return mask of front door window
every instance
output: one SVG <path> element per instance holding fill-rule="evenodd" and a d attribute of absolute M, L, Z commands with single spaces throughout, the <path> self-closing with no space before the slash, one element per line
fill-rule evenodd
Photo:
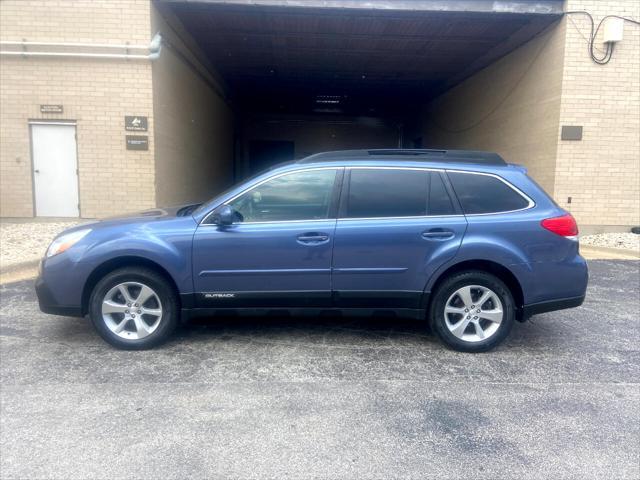
<path fill-rule="evenodd" d="M 241 222 L 267 222 L 313 220 L 328 219 L 336 173 L 336 169 L 322 169 L 296 172 L 279 176 L 256 186 L 227 204 L 240 214 Z"/>

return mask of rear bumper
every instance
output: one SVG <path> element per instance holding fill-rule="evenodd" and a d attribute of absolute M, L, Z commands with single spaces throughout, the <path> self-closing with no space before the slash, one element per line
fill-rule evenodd
<path fill-rule="evenodd" d="M 585 295 L 582 296 L 570 297 L 535 303 L 523 306 L 523 318 L 526 319 L 534 315 L 553 311 L 577 307 L 584 303 Z"/>
<path fill-rule="evenodd" d="M 51 291 L 41 276 L 36 279 L 35 285 L 35 289 L 38 300 L 40 310 L 45 313 L 49 314 L 65 316 L 82 317 L 82 310 L 80 306 L 75 306 L 61 305 L 57 303 Z"/>

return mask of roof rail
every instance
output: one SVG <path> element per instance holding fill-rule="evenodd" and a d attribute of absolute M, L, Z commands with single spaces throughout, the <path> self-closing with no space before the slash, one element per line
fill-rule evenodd
<path fill-rule="evenodd" d="M 371 150 L 349 150 L 326 152 L 315 154 L 304 158 L 298 161 L 298 163 L 306 163 L 325 162 L 354 159 L 372 159 L 372 157 L 386 157 L 385 160 L 402 160 L 406 157 L 413 157 L 409 160 L 417 161 L 459 162 L 492 165 L 505 165 L 507 164 L 503 158 L 496 153 L 480 151 L 462 150 L 411 149 L 375 149 Z"/>

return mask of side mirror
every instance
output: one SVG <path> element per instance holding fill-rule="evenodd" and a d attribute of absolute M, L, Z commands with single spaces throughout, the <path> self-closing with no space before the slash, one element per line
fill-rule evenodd
<path fill-rule="evenodd" d="M 225 226 L 232 225 L 237 218 L 237 215 L 233 208 L 227 205 L 222 205 L 214 211 L 212 218 L 213 222 L 218 225 Z"/>

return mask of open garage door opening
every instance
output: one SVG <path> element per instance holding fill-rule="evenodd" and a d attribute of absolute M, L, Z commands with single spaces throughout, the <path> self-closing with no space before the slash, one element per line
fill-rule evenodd
<path fill-rule="evenodd" d="M 322 151 L 364 148 L 429 148 L 458 147 L 453 144 L 433 144 L 431 138 L 425 138 L 427 107 L 432 100 L 543 32 L 556 22 L 562 13 L 562 2 L 404 1 L 384 2 L 326 1 L 297 2 L 295 6 L 285 1 L 238 1 L 160 1 L 156 3 L 163 20 L 195 57 L 203 60 L 201 66 L 215 79 L 217 93 L 222 96 L 232 114 L 220 121 L 233 124 L 226 128 L 216 125 L 210 135 L 233 135 L 233 152 L 227 151 L 233 158 L 233 179 L 237 181 L 279 162 L 297 159 Z M 229 171 L 218 164 L 217 171 Z"/>

